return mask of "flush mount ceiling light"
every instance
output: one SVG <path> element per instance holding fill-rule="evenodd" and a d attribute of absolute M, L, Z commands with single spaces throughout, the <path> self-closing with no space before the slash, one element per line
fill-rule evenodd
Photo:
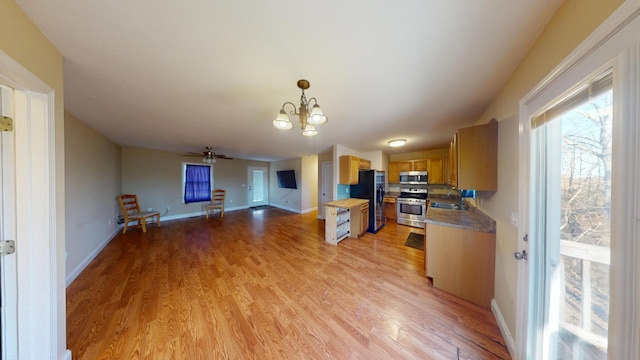
<path fill-rule="evenodd" d="M 290 130 L 293 126 L 285 110 L 285 106 L 289 104 L 294 107 L 290 114 L 299 117 L 300 127 L 301 127 L 303 136 L 316 136 L 318 133 L 314 126 L 324 124 L 329 120 L 323 114 L 316 99 L 314 98 L 307 100 L 304 91 L 310 87 L 309 81 L 302 79 L 297 82 L 297 86 L 302 90 L 299 109 L 291 102 L 285 102 L 275 120 L 272 121 L 273 126 L 282 130 Z M 309 114 L 309 107 L 312 100 L 314 104 Z"/>
<path fill-rule="evenodd" d="M 400 147 L 405 145 L 406 143 L 406 139 L 396 139 L 389 141 L 388 144 L 391 147 Z"/>

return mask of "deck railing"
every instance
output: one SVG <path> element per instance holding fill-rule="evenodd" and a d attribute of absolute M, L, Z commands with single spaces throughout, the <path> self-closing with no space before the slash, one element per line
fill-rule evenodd
<path fill-rule="evenodd" d="M 608 341 L 607 337 L 594 333 L 591 328 L 592 324 L 592 300 L 591 263 L 597 263 L 610 265 L 610 248 L 601 246 L 580 243 L 572 241 L 560 240 L 560 253 L 562 257 L 580 259 L 582 264 L 581 269 L 581 326 L 564 322 L 565 301 L 561 301 L 562 307 L 560 321 L 560 326 L 566 331 L 578 337 L 584 342 L 597 347 L 606 352 Z M 582 359 L 582 350 L 579 343 L 573 343 L 573 353 L 574 359 Z M 565 259 L 561 259 L 560 266 L 563 294 L 565 290 L 565 273 L 564 269 Z"/>

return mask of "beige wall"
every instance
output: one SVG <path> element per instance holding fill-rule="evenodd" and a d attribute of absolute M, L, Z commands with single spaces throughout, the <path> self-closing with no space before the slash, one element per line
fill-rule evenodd
<path fill-rule="evenodd" d="M 497 222 L 497 231 L 495 290 L 494 298 L 514 339 L 516 320 L 517 266 L 512 253 L 517 250 L 517 228 L 510 223 L 511 212 L 518 212 L 518 122 L 519 100 L 547 75 L 623 2 L 622 0 L 603 1 L 599 0 L 567 0 L 559 9 L 541 35 L 497 96 L 488 107 L 477 124 L 487 123 L 491 118 L 496 118 L 499 122 L 498 192 L 494 193 L 483 192 L 478 194 L 478 205 Z"/>
<path fill-rule="evenodd" d="M 449 153 L 449 148 L 437 148 L 439 149 L 434 149 L 419 151 L 391 154 L 389 156 L 389 161 L 396 161 L 413 160 L 420 159 L 439 158 L 448 157 Z M 451 135 L 453 139 L 453 132 Z"/>
<path fill-rule="evenodd" d="M 297 212 L 302 212 L 302 158 L 293 158 L 284 160 L 271 162 L 270 171 L 269 194 L 270 196 L 269 201 L 271 205 Z M 278 187 L 277 172 L 283 170 L 295 170 L 297 189 L 284 189 Z"/>
<path fill-rule="evenodd" d="M 317 154 L 312 156 L 303 156 L 301 160 L 302 174 L 302 190 L 301 209 L 303 213 L 306 213 L 317 209 L 318 205 L 318 183 L 319 185 L 318 158 Z"/>
<path fill-rule="evenodd" d="M 204 213 L 205 202 L 184 204 L 182 197 L 182 171 L 184 162 L 202 164 L 199 157 L 185 157 L 180 154 L 156 150 L 128 147 L 122 147 L 122 193 L 137 193 L 140 205 L 144 209 L 151 208 L 161 212 L 162 217 L 176 218 L 186 215 L 196 216 Z M 225 206 L 230 210 L 247 207 L 247 166 L 269 167 L 269 163 L 258 161 L 252 161 L 239 159 L 229 160 L 219 159 L 213 166 L 214 188 L 221 188 L 226 190 Z"/>
<path fill-rule="evenodd" d="M 121 182 L 121 155 L 119 146 L 89 127 L 76 117 L 67 112 L 65 116 L 65 151 L 66 223 L 66 249 L 68 253 L 68 258 L 66 264 L 66 272 L 67 284 L 75 278 L 79 273 L 111 239 L 118 230 L 115 216 L 120 212 L 116 197 L 122 193 Z"/>
<path fill-rule="evenodd" d="M 64 124 L 63 59 L 61 55 L 24 13 L 13 0 L 0 0 L 0 49 L 9 56 L 47 84 L 53 89 L 55 98 L 55 141 L 56 145 L 55 156 L 55 172 L 56 230 L 57 246 L 55 255 L 59 266 L 55 269 L 58 282 L 56 286 L 58 293 L 57 303 L 53 305 L 56 309 L 58 319 L 66 319 L 64 260 L 65 238 L 65 187 Z M 61 320 L 58 324 L 58 333 L 57 352 L 62 359 L 66 350 L 66 324 Z M 15 84 L 5 84 L 11 86 Z"/>

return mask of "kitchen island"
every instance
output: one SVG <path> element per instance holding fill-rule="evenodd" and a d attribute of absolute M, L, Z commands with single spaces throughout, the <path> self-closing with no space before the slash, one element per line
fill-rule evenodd
<path fill-rule="evenodd" d="M 334 201 L 325 203 L 325 214 L 326 218 L 325 225 L 325 241 L 332 244 L 336 245 L 342 240 L 348 237 L 357 238 L 367 230 L 369 226 L 369 200 L 365 199 L 350 198 L 346 199 Z"/>
<path fill-rule="evenodd" d="M 471 207 L 467 210 L 428 208 L 425 224 L 425 274 L 432 280 L 433 286 L 475 303 L 490 310 L 490 304 L 494 291 L 495 255 L 495 238 L 496 226 L 495 221 L 476 208 Z"/>

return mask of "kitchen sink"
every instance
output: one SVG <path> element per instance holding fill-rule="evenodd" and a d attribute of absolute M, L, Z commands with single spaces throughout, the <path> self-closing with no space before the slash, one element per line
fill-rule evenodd
<path fill-rule="evenodd" d="M 430 207 L 435 208 L 443 209 L 458 210 L 462 210 L 463 208 L 458 204 L 445 203 L 431 202 L 431 203 Z"/>

